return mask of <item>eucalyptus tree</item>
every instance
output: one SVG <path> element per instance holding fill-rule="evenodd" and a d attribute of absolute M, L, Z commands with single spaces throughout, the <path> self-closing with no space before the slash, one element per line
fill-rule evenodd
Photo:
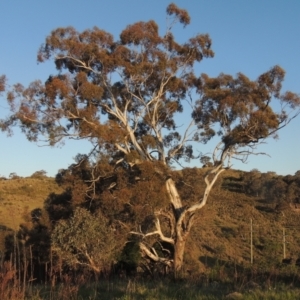
<path fill-rule="evenodd" d="M 241 73 L 236 76 L 221 74 L 217 78 L 212 78 L 205 74 L 200 75 L 195 73 L 195 68 L 204 58 L 213 58 L 212 42 L 208 34 L 197 34 L 183 43 L 176 41 L 174 33 L 174 25 L 180 23 L 185 27 L 191 22 L 187 10 L 179 9 L 174 3 L 167 6 L 168 25 L 166 31 L 160 35 L 158 25 L 152 20 L 128 25 L 121 33 L 118 39 L 114 39 L 113 35 L 96 27 L 79 33 L 73 27 L 59 28 L 52 31 L 38 52 L 38 62 L 53 60 L 58 71 L 57 75 L 51 75 L 45 83 L 38 80 L 25 87 L 17 83 L 8 93 L 8 101 L 11 106 L 12 114 L 0 124 L 4 131 L 14 126 L 19 126 L 30 141 L 37 141 L 44 137 L 50 145 L 54 145 L 68 138 L 89 140 L 93 146 L 93 151 L 106 156 L 110 164 L 116 166 L 125 165 L 129 168 L 145 164 L 153 166 L 164 185 L 171 209 L 153 208 L 153 230 L 144 231 L 132 228 L 131 233 L 140 236 L 140 248 L 143 254 L 158 262 L 173 266 L 175 271 L 179 271 L 182 266 L 186 240 L 192 227 L 195 215 L 207 202 L 210 192 L 220 173 L 231 165 L 230 160 L 236 158 L 245 161 L 251 153 L 255 153 L 256 146 L 270 136 L 276 137 L 278 130 L 287 125 L 299 112 L 299 96 L 291 92 L 281 93 L 281 87 L 285 72 L 277 65 L 253 81 Z M 172 175 L 172 164 L 184 160 L 188 161 L 196 157 L 193 152 L 193 143 L 206 143 L 213 140 L 219 139 L 212 154 L 212 166 L 208 168 L 204 178 L 205 188 L 193 203 L 183 203 Z M 175 251 L 173 257 L 162 257 L 147 243 L 147 239 L 155 236 L 160 241 L 171 245 Z M 191 110 L 190 119 L 185 115 L 186 122 L 184 130 L 176 116 L 184 111 L 188 106 Z M 274 101 L 278 101 L 275 106 L 271 105 Z"/>
<path fill-rule="evenodd" d="M 0 93 L 4 91 L 5 91 L 5 89 L 6 77 L 3 75 L 1 75 L 0 78 Z"/>

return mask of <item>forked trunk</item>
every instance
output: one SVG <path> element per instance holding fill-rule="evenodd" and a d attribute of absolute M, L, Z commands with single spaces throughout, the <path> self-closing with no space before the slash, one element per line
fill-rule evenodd
<path fill-rule="evenodd" d="M 174 272 L 175 278 L 179 274 L 182 268 L 183 264 L 184 251 L 185 251 L 186 236 L 184 236 L 182 225 L 182 221 L 180 217 L 182 213 L 182 208 L 183 210 L 181 199 L 176 186 L 175 182 L 170 178 L 166 181 L 166 186 L 168 194 L 174 210 L 174 217 L 173 221 L 174 221 L 173 227 L 175 235 L 174 242 L 174 255 L 173 259 L 174 263 Z"/>
<path fill-rule="evenodd" d="M 174 214 L 173 225 L 171 229 L 172 235 L 175 236 L 174 241 L 174 271 L 175 277 L 179 274 L 182 269 L 183 263 L 183 259 L 185 250 L 185 246 L 186 240 L 188 236 L 192 225 L 195 212 L 203 207 L 206 203 L 211 190 L 220 173 L 225 170 L 220 168 L 223 165 L 219 165 L 212 170 L 206 174 L 205 178 L 206 188 L 203 195 L 199 202 L 194 204 L 189 207 L 183 207 L 180 196 L 177 189 L 175 182 L 170 178 L 166 181 L 166 186 L 168 194 L 174 210 Z M 213 173 L 213 178 L 209 181 L 209 176 Z"/>

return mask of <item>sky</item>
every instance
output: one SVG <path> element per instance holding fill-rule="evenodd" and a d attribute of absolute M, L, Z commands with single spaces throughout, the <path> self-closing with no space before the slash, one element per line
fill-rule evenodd
<path fill-rule="evenodd" d="M 197 74 L 205 73 L 211 76 L 216 76 L 221 72 L 233 75 L 241 72 L 254 80 L 262 73 L 267 71 L 275 65 L 279 65 L 287 72 L 282 91 L 289 90 L 300 94 L 300 0 L 279 1 L 269 0 L 253 0 L 249 1 L 231 0 L 178 0 L 173 2 L 178 6 L 187 10 L 191 17 L 191 24 L 184 29 L 180 26 L 176 26 L 174 34 L 178 40 L 183 42 L 192 36 L 201 33 L 208 33 L 212 39 L 212 48 L 215 53 L 215 58 L 202 61 L 196 70 Z M 7 76 L 9 85 L 19 82 L 25 86 L 37 79 L 44 81 L 52 74 L 56 74 L 53 60 L 39 65 L 36 59 L 37 51 L 51 31 L 59 27 L 72 26 L 79 31 L 96 26 L 113 34 L 117 40 L 121 31 L 128 25 L 140 21 L 155 20 L 159 26 L 162 34 L 166 27 L 166 8 L 170 1 L 160 0 L 147 1 L 143 0 L 54 0 L 50 1 L 32 0 L 19 0 L 7 1 L 0 1 L 0 73 Z M 0 132 L 0 176 L 7 177 L 14 172 L 21 176 L 29 176 L 39 170 L 45 170 L 49 176 L 54 176 L 59 169 L 69 167 L 77 153 L 89 153 L 90 145 L 83 141 L 66 141 L 64 146 L 51 148 L 28 142 L 23 134 L 16 128 L 12 137 L 8 137 L 6 133 Z M 269 140 L 257 150 L 270 155 L 250 156 L 247 164 L 233 161 L 233 168 L 248 171 L 256 168 L 262 172 L 273 171 L 280 175 L 294 174 L 300 167 L 299 151 L 300 147 L 300 117 L 279 132 L 280 140 Z M 4 96 L 0 100 L 0 119 L 6 116 L 10 113 Z M 196 150 L 205 153 L 211 152 L 216 144 L 210 143 L 206 146 L 198 145 Z M 191 166 L 200 166 L 200 163 L 193 162 Z M 183 114 L 182 121 L 187 118 Z"/>

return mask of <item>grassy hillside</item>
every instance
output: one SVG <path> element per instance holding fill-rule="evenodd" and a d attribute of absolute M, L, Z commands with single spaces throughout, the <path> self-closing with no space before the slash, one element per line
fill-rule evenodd
<path fill-rule="evenodd" d="M 19 179 L 0 180 L 0 224 L 8 227 L 13 229 L 17 229 L 19 225 L 22 221 L 22 215 L 26 207 L 29 211 L 35 208 L 42 207 L 44 201 L 48 195 L 52 192 L 60 193 L 61 190 L 53 178 L 44 178 L 40 179 L 34 178 L 17 178 Z"/>
<path fill-rule="evenodd" d="M 208 204 L 198 213 L 195 224 L 188 240 L 185 261 L 186 270 L 191 273 L 197 273 L 220 263 L 231 262 L 241 265 L 250 263 L 250 227 L 252 219 L 253 251 L 254 262 L 262 265 L 281 261 L 284 255 L 284 248 L 287 257 L 291 257 L 295 260 L 300 256 L 299 211 L 294 205 L 279 205 L 260 197 L 247 196 L 243 191 L 245 182 L 241 182 L 242 171 L 229 170 L 224 172 L 211 194 Z M 0 222 L 3 247 L 3 235 L 7 232 L 7 228 L 16 229 L 23 221 L 22 216 L 26 210 L 30 211 L 35 208 L 42 207 L 45 199 L 52 192 L 58 193 L 63 192 L 53 178 L 17 178 L 19 179 L 0 180 Z M 198 169 L 199 184 L 202 184 L 203 169 Z"/>
<path fill-rule="evenodd" d="M 292 258 L 294 263 L 300 255 L 300 236 L 299 232 L 300 226 L 300 211 L 297 206 L 287 201 L 280 202 L 256 196 L 248 196 L 243 192 L 245 183 L 241 179 L 245 173 L 240 171 L 232 170 L 228 170 L 222 174 L 221 178 L 212 192 L 207 205 L 198 214 L 197 220 L 192 230 L 191 235 L 188 240 L 186 256 L 186 267 L 192 273 L 197 273 L 200 269 L 204 270 L 217 264 L 229 262 L 240 265 L 246 265 L 250 263 L 251 253 L 251 219 L 252 224 L 253 262 L 261 267 L 273 265 L 282 261 L 285 253 L 285 258 Z M 204 169 L 198 169 L 199 178 L 203 176 Z"/>
<path fill-rule="evenodd" d="M 3 238 L 6 233 L 11 230 L 18 229 L 19 225 L 24 222 L 23 217 L 25 211 L 30 211 L 34 209 L 43 207 L 44 201 L 51 192 L 59 193 L 62 191 L 53 178 L 46 178 L 20 178 L 5 180 L 7 179 L 0 179 L 0 246 L 3 247 Z"/>

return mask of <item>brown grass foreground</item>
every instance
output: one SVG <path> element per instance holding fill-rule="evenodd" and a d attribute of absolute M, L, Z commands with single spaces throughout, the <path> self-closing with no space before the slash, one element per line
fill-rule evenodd
<path fill-rule="evenodd" d="M 0 273 L 0 296 L 2 300 L 40 300 L 44 299 L 51 300 L 83 300 L 87 299 L 94 300 L 127 300 L 150 299 L 154 300 L 158 299 L 165 300 L 185 299 L 206 300 L 229 299 L 244 299 L 248 300 L 261 299 L 284 300 L 295 299 L 299 299 L 300 295 L 300 288 L 291 284 L 287 285 L 275 280 L 265 280 L 259 284 L 252 280 L 246 280 L 246 273 L 241 275 L 239 280 L 235 282 L 222 282 L 220 276 L 219 281 L 210 281 L 210 274 L 203 274 L 201 278 L 195 279 L 180 279 L 174 280 L 166 278 L 145 279 L 129 278 L 125 279 L 115 278 L 100 280 L 89 282 L 82 282 L 79 277 L 77 282 L 73 282 L 67 275 L 62 282 L 54 286 L 50 284 L 38 285 L 34 285 L 30 282 L 22 283 L 17 280 L 14 272 L 8 270 L 4 273 Z M 261 274 L 252 279 L 262 280 Z"/>

